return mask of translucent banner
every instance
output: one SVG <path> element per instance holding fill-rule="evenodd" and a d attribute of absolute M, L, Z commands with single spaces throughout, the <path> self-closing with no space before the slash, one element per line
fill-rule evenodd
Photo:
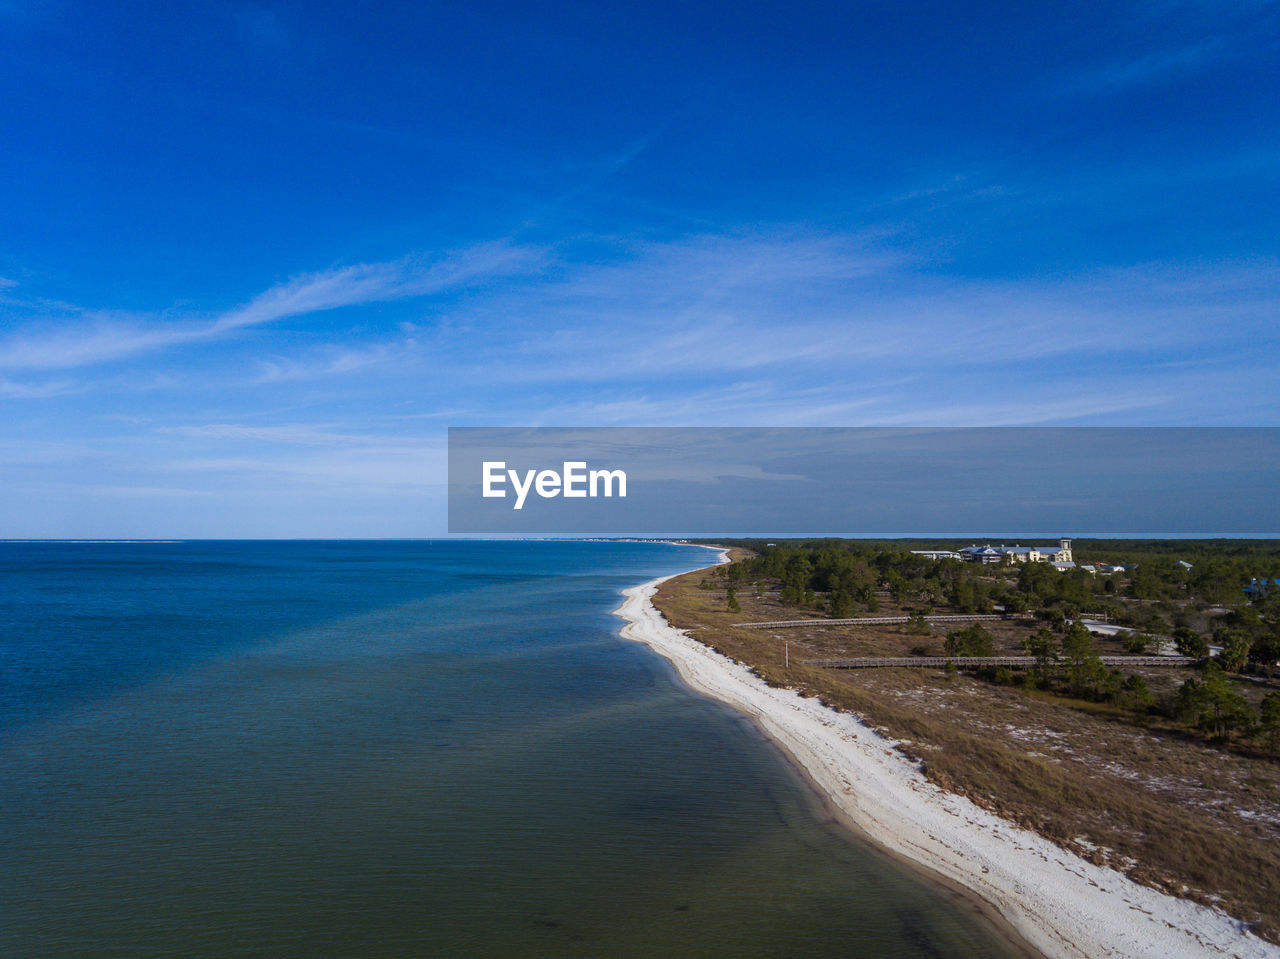
<path fill-rule="evenodd" d="M 1280 428 L 606 428 L 453 428 L 449 430 L 449 530 L 464 535 L 697 537 L 722 536 L 980 537 L 1021 536 L 1275 536 L 1280 529 Z"/>

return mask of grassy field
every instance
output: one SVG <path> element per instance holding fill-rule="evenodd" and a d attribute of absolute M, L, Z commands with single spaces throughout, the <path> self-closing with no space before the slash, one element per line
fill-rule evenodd
<path fill-rule="evenodd" d="M 937 669 L 834 670 L 805 665 L 804 660 L 823 657 L 906 656 L 922 648 L 940 654 L 944 634 L 918 635 L 900 626 L 825 626 L 817 613 L 814 626 L 772 631 L 740 628 L 736 623 L 807 618 L 793 606 L 783 606 L 768 585 L 739 584 L 735 595 L 741 611 L 729 611 L 724 580 L 708 569 L 678 577 L 662 585 L 653 601 L 672 624 L 728 656 L 750 665 L 765 682 L 791 688 L 860 717 L 899 743 L 899 750 L 918 761 L 930 780 L 1093 861 L 1110 866 L 1147 885 L 1222 908 L 1271 941 L 1280 941 L 1280 761 L 1244 747 L 1221 748 L 1158 716 L 1137 716 L 1116 707 Z M 999 651 L 1017 652 L 1030 626 L 997 623 L 994 630 Z M 1168 690 L 1193 673 L 1189 670 L 1161 668 L 1143 673 L 1153 691 Z M 1099 652 L 1121 654 L 1120 645 L 1101 642 Z M 887 599 L 877 616 L 901 612 Z"/>

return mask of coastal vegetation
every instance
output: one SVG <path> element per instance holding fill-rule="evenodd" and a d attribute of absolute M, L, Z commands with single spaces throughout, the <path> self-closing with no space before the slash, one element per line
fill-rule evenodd
<path fill-rule="evenodd" d="M 751 668 L 767 683 L 788 687 L 860 716 L 893 738 L 933 781 L 1088 858 L 1161 890 L 1222 907 L 1274 942 L 1280 940 L 1280 669 L 1280 596 L 1244 594 L 1246 583 L 1280 573 L 1280 544 L 1254 541 L 1075 541 L 1076 560 L 1128 568 L 1107 576 L 1032 563 L 992 566 L 912 555 L 926 545 L 903 541 L 730 542 L 734 563 L 664 583 L 654 601 L 673 624 Z M 806 661 L 847 657 L 994 656 L 1025 659 L 1031 668 L 829 669 Z M 1101 658 L 1176 650 L 1198 659 L 1178 667 L 1112 669 Z M 804 625 L 783 630 L 748 629 L 742 623 L 804 619 Z M 965 614 L 993 617 L 977 623 L 930 623 L 932 617 Z M 1077 619 L 1108 621 L 1115 635 L 1093 636 Z M 876 625 L 829 624 L 830 620 L 863 617 L 900 620 Z"/>
<path fill-rule="evenodd" d="M 909 616 L 904 632 L 930 636 L 927 613 L 1004 613 L 1029 627 L 1015 647 L 1036 659 L 1036 667 L 1021 678 L 995 667 L 979 673 L 988 680 L 1029 684 L 1091 701 L 1122 704 L 1135 717 L 1155 712 L 1183 722 L 1221 745 L 1247 739 L 1268 749 L 1278 738 L 1275 700 L 1263 711 L 1266 694 L 1280 699 L 1280 691 L 1250 696 L 1240 694 L 1227 674 L 1252 674 L 1270 679 L 1280 666 L 1280 589 L 1251 600 L 1242 587 L 1280 568 L 1280 546 L 1254 541 L 1076 541 L 1076 556 L 1105 553 L 1110 566 L 1123 566 L 1125 572 L 1099 575 L 1079 567 L 1062 571 L 1042 562 L 993 566 L 915 555 L 904 545 L 884 542 L 819 540 L 774 544 L 737 542 L 753 555 L 719 571 L 727 584 L 751 583 L 759 594 L 762 583 L 777 590 L 779 604 L 836 618 L 877 615 L 887 601 Z M 1102 664 L 1099 646 L 1081 618 L 1097 619 L 1127 627 L 1115 635 L 1113 652 L 1140 655 L 1167 645 L 1183 654 L 1202 658 L 1203 677 L 1186 677 L 1177 691 L 1157 700 L 1141 673 L 1123 674 Z M 993 656 L 997 650 L 994 636 L 977 624 L 947 634 L 941 649 L 946 656 Z M 917 654 L 928 654 L 929 647 L 916 645 Z"/>

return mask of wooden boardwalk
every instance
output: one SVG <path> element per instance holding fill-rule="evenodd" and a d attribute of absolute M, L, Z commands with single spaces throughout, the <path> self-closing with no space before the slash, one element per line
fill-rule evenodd
<path fill-rule="evenodd" d="M 805 660 L 804 664 L 822 667 L 849 669 L 898 667 L 915 668 L 940 668 L 950 664 L 957 668 L 967 669 L 989 667 L 1032 668 L 1038 665 L 1038 659 L 1029 656 L 949 657 L 914 656 L 910 657 L 877 657 Z M 1195 657 L 1179 656 L 1100 656 L 1100 660 L 1105 666 L 1136 668 L 1194 666 L 1202 660 Z"/>
<path fill-rule="evenodd" d="M 888 625 L 905 624 L 912 620 L 910 616 L 886 616 L 840 619 L 813 619 L 743 623 L 732 624 L 738 627 L 756 629 L 770 629 L 812 626 L 820 627 L 853 625 L 857 626 Z M 924 616 L 926 623 L 967 623 L 1004 620 L 1014 618 L 1003 614 L 984 614 L 958 615 L 945 614 Z"/>

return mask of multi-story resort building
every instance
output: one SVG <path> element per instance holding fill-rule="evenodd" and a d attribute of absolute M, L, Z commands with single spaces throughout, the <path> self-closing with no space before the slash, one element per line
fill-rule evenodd
<path fill-rule="evenodd" d="M 972 545 L 958 551 L 936 550 L 912 551 L 917 554 L 933 559 L 951 558 L 989 565 L 1002 565 L 1027 562 L 1044 562 L 1062 570 L 1076 567 L 1072 557 L 1071 540 L 1061 538 L 1057 546 L 1012 546 Z"/>

